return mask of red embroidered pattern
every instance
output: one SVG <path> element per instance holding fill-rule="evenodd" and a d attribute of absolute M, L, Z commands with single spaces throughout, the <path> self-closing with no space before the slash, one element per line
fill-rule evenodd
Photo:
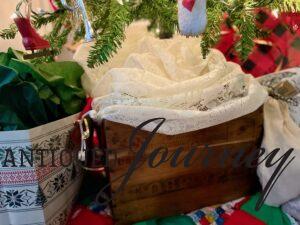
<path fill-rule="evenodd" d="M 28 170 L 7 171 L 1 171 L 0 174 L 0 184 L 3 185 L 24 184 L 30 184 L 35 183 L 37 182 L 37 178 L 34 170 L 30 170 L 26 169 Z"/>

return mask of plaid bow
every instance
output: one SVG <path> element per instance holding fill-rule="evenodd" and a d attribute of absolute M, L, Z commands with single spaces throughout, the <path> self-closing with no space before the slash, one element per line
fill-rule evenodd
<path fill-rule="evenodd" d="M 216 48 L 223 52 L 227 60 L 235 62 L 241 65 L 242 69 L 247 73 L 251 73 L 253 76 L 257 77 L 274 72 L 280 69 L 284 69 L 294 67 L 300 65 L 300 13 L 282 13 L 277 17 L 269 10 L 263 9 L 257 10 L 257 26 L 268 33 L 267 37 L 256 41 L 255 47 L 246 61 L 243 61 L 239 58 L 237 53 L 234 48 L 234 43 L 240 38 L 228 23 L 224 23 L 222 27 L 222 33 L 220 41 L 215 47 Z"/>

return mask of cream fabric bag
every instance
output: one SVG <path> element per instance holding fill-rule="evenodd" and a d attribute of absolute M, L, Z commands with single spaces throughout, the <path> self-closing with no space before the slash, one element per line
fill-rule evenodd
<path fill-rule="evenodd" d="M 300 222 L 300 197 L 297 198 L 292 200 L 282 206 L 282 210 L 286 213 L 290 215 L 296 219 L 299 224 Z"/>
<path fill-rule="evenodd" d="M 262 146 L 266 151 L 265 156 L 275 149 L 280 147 L 280 151 L 277 155 L 274 161 L 280 157 L 291 148 L 294 148 L 294 151 L 290 157 L 291 158 L 295 156 L 295 158 L 292 162 L 281 175 L 267 198 L 266 203 L 270 205 L 278 206 L 300 196 L 300 119 L 300 94 L 299 94 L 293 98 L 293 103 L 288 104 L 287 102 L 275 99 L 270 97 L 264 106 L 264 136 Z M 284 79 L 289 79 L 300 89 L 300 69 L 296 68 L 281 72 L 277 74 L 272 74 L 262 78 L 260 80 L 263 85 L 269 86 L 277 83 Z M 264 188 L 276 168 L 276 165 L 268 169 L 265 164 L 261 164 L 258 169 L 258 174 L 262 185 Z"/>

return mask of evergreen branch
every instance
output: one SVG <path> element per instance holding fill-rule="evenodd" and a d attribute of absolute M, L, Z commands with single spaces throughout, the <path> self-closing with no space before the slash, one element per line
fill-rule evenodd
<path fill-rule="evenodd" d="M 177 0 L 124 0 L 122 5 L 115 0 L 85 0 L 85 4 L 95 35 L 95 43 L 90 52 L 88 59 L 88 66 L 93 67 L 98 66 L 109 60 L 122 44 L 124 37 L 125 27 L 135 20 L 145 19 L 150 21 L 149 30 L 160 31 L 157 35 L 161 38 L 171 38 L 178 28 L 177 11 Z M 267 7 L 271 9 L 277 9 L 280 11 L 300 11 L 300 0 L 207 0 L 207 12 L 208 22 L 206 30 L 202 37 L 201 43 L 203 56 L 207 55 L 210 48 L 216 44 L 220 36 L 220 26 L 223 21 L 223 16 L 225 13 L 229 16 L 229 20 L 236 31 L 240 38 L 235 47 L 242 59 L 246 59 L 254 46 L 253 39 L 268 34 L 264 31 L 258 29 L 255 24 L 255 9 L 262 7 Z M 74 20 L 73 13 L 65 10 L 59 0 L 55 0 L 60 9 L 56 12 L 39 14 L 33 12 L 32 16 L 33 24 L 37 29 L 50 23 L 54 24 L 53 30 L 45 37 L 51 42 L 51 48 L 56 55 L 60 53 L 70 34 L 73 30 L 73 38 L 76 42 L 84 38 L 85 32 L 84 25 L 82 21 L 78 24 Z M 13 39 L 18 31 L 17 26 L 13 24 L 7 29 L 0 31 L 0 37 L 4 39 Z M 44 60 L 53 60 L 53 57 L 46 59 L 39 59 L 41 63 Z M 17 7 L 21 6 L 20 2 Z"/>
<path fill-rule="evenodd" d="M 101 32 L 96 35 L 96 41 L 90 52 L 88 59 L 88 66 L 93 68 L 102 64 L 108 61 L 121 45 L 125 37 L 124 31 L 126 26 L 131 22 L 131 16 L 126 6 L 120 5 L 116 0 L 110 0 L 110 8 L 108 17 L 106 19 L 106 25 Z"/>
<path fill-rule="evenodd" d="M 4 29 L 1 31 L 0 32 L 0 37 L 3 39 L 14 39 L 18 31 L 17 26 L 15 24 L 12 24 L 8 27 L 10 28 Z"/>
<path fill-rule="evenodd" d="M 73 41 L 76 42 L 80 41 L 80 40 L 84 39 L 85 35 L 85 29 L 83 21 L 78 28 L 77 27 L 74 33 Z"/>
<path fill-rule="evenodd" d="M 41 27 L 53 22 L 55 22 L 59 17 L 63 16 L 66 12 L 66 10 L 63 10 L 61 9 L 49 14 L 48 12 L 41 14 L 34 12 L 33 11 L 32 18 L 33 24 L 35 28 L 40 29 Z"/>
<path fill-rule="evenodd" d="M 250 1 L 236 0 L 236 4 L 239 5 L 231 11 L 230 17 L 233 24 L 237 29 L 238 34 L 240 38 L 235 45 L 235 48 L 239 54 L 242 60 L 246 60 L 248 56 L 251 52 L 253 50 L 254 44 L 254 40 L 257 36 L 258 32 L 257 33 L 255 14 L 251 4 L 252 4 L 252 1 Z"/>
<path fill-rule="evenodd" d="M 202 36 L 201 45 L 202 53 L 203 57 L 206 57 L 209 52 L 209 49 L 213 47 L 218 41 L 220 37 L 221 30 L 220 25 L 222 23 L 223 19 L 223 12 L 225 5 L 221 2 L 217 0 L 210 0 L 206 3 L 208 4 L 207 17 L 207 21 L 208 19 L 206 30 L 203 34 Z"/>
<path fill-rule="evenodd" d="M 255 7 L 267 7 L 273 9 L 277 9 L 280 11 L 287 11 L 300 12 L 300 1 L 298 0 L 258 0 L 254 6 Z"/>
<path fill-rule="evenodd" d="M 50 56 L 46 56 L 38 58 L 31 60 L 32 63 L 37 64 L 43 63 L 46 62 L 51 62 L 55 61 L 55 56 L 59 55 L 61 52 L 63 45 L 67 42 L 69 34 L 70 34 L 71 30 L 72 30 L 70 26 L 61 31 L 61 32 L 55 35 L 53 33 L 50 35 L 46 37 L 49 41 L 51 44 L 51 50 L 53 54 Z"/>
<path fill-rule="evenodd" d="M 68 36 L 72 29 L 72 25 L 70 20 L 68 18 L 68 14 L 64 14 L 64 16 L 63 17 L 59 17 L 52 30 L 49 34 L 44 37 L 51 43 L 51 48 L 54 53 L 54 55 L 57 55 L 61 53 L 61 50 L 63 46 L 67 41 L 68 40 Z"/>
<path fill-rule="evenodd" d="M 256 37 L 257 32 L 256 31 L 255 19 L 255 15 L 251 13 L 247 13 L 243 14 L 241 19 L 244 21 L 242 23 L 238 23 L 236 22 L 235 24 L 238 28 L 239 33 L 241 38 L 240 38 L 235 45 L 235 48 L 239 54 L 239 55 L 242 60 L 246 60 L 249 55 L 252 51 L 255 44 L 254 45 L 254 40 Z"/>
<path fill-rule="evenodd" d="M 89 18 L 91 19 L 93 28 L 96 31 L 98 31 L 106 27 L 106 23 L 108 16 L 109 18 L 110 10 L 110 6 L 111 0 L 99 0 L 96 2 L 93 0 L 86 0 L 86 6 L 87 10 L 89 13 Z"/>
<path fill-rule="evenodd" d="M 150 21 L 150 25 L 147 29 L 156 31 L 157 29 L 160 31 L 158 35 L 162 38 L 170 38 L 178 28 L 177 9 L 177 0 L 159 0 L 153 1 L 143 0 L 138 2 L 133 0 L 131 3 L 131 9 L 132 7 L 131 13 L 135 20 L 146 19 Z"/>
<path fill-rule="evenodd" d="M 47 56 L 31 60 L 31 62 L 37 64 L 45 62 L 50 62 L 55 60 L 55 56 L 59 55 L 61 52 L 64 45 L 67 41 L 69 35 L 72 30 L 72 26 L 71 21 L 69 17 L 70 15 L 66 13 L 62 16 L 57 18 L 57 19 L 51 32 L 45 36 L 45 40 L 46 39 L 50 42 L 51 46 L 50 50 L 51 50 L 53 54 L 51 56 Z"/>

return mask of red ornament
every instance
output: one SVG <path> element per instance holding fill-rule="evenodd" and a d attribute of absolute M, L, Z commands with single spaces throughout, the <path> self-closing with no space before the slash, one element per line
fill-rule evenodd
<path fill-rule="evenodd" d="M 53 55 L 52 51 L 48 50 L 50 47 L 50 43 L 42 37 L 37 33 L 36 29 L 33 28 L 30 20 L 30 16 L 32 11 L 32 0 L 27 0 L 25 1 L 21 1 L 21 3 L 17 8 L 17 12 L 16 10 L 14 21 L 22 37 L 22 41 L 23 45 L 26 50 L 31 50 L 33 54 L 24 54 L 24 59 L 31 59 L 44 56 L 48 56 Z M 24 2 L 25 4 L 25 15 L 24 17 L 20 11 L 21 6 Z M 35 54 L 34 50 L 44 50 L 42 51 L 37 51 Z"/>
<path fill-rule="evenodd" d="M 195 0 L 183 0 L 182 3 L 185 8 L 186 8 L 191 12 L 192 12 L 195 2 Z"/>
<path fill-rule="evenodd" d="M 50 45 L 48 41 L 42 38 L 32 26 L 29 18 L 19 17 L 18 17 L 14 19 L 14 20 L 22 37 L 22 41 L 24 46 L 26 50 L 31 50 L 31 51 L 43 49 L 50 48 Z"/>
<path fill-rule="evenodd" d="M 97 214 L 93 212 L 87 208 L 83 206 L 80 206 L 75 209 L 72 214 L 68 221 L 67 225 L 110 225 L 114 225 L 114 223 L 111 217 L 99 214 Z"/>

